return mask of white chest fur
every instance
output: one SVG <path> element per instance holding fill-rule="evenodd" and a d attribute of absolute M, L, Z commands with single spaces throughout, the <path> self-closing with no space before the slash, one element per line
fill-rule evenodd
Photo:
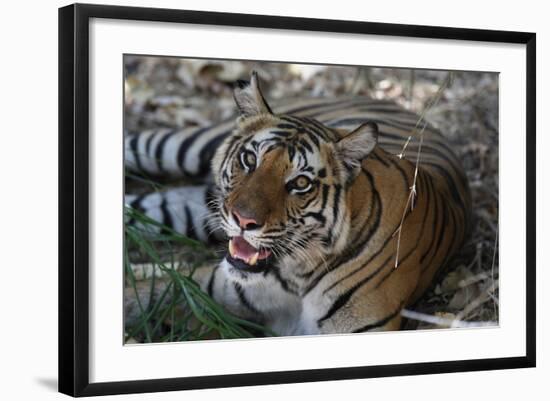
<path fill-rule="evenodd" d="M 272 274 L 254 273 L 242 273 L 225 260 L 220 264 L 222 280 L 217 279 L 215 298 L 233 313 L 237 314 L 246 318 L 253 318 L 254 312 L 259 312 L 264 323 L 278 335 L 301 335 L 318 334 L 319 330 L 316 323 L 316 319 L 319 312 L 315 309 L 315 302 L 306 302 L 298 295 L 284 288 L 280 281 Z M 235 283 L 240 290 L 240 294 L 235 289 Z"/>

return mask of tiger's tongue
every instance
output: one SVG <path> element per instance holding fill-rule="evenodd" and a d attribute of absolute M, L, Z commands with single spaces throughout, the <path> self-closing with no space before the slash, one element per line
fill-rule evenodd
<path fill-rule="evenodd" d="M 257 260 L 266 259 L 269 255 L 271 251 L 264 250 L 260 251 L 255 248 L 249 243 L 241 236 L 236 236 L 231 239 L 229 243 L 229 249 L 230 253 L 233 258 L 240 259 L 252 265 L 256 264 Z"/>
<path fill-rule="evenodd" d="M 258 251 L 242 237 L 239 236 L 232 239 L 234 252 L 236 257 L 246 260 L 255 254 Z"/>

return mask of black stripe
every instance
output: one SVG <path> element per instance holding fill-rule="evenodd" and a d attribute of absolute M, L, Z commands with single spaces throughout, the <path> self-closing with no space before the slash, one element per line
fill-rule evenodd
<path fill-rule="evenodd" d="M 328 104 L 323 107 L 317 107 L 317 110 L 313 109 L 306 113 L 300 115 L 300 117 L 310 119 L 314 118 L 318 119 L 320 123 L 326 124 L 326 120 L 331 121 L 335 117 L 328 117 L 336 112 L 345 112 L 348 114 L 354 111 L 358 111 L 362 113 L 367 113 L 374 107 L 383 105 L 383 104 L 371 99 L 365 98 L 355 98 L 351 100 L 343 101 L 349 103 L 346 105 L 342 103 L 336 106 Z M 395 103 L 387 102 L 385 106 L 396 106 Z M 365 118 L 363 122 L 370 120 L 370 115 Z M 391 112 L 385 110 L 386 113 L 390 114 Z M 399 113 L 403 111 L 403 109 L 399 109 Z"/>
<path fill-rule="evenodd" d="M 366 266 L 383 251 L 388 244 L 393 238 L 393 236 L 389 235 L 384 242 L 382 246 L 378 249 L 376 253 L 371 256 L 367 262 L 362 265 L 358 268 L 354 269 L 343 277 L 336 281 L 323 291 L 324 295 L 326 293 L 336 286 L 362 269 Z M 407 208 L 403 221 L 404 222 L 411 213 L 410 208 Z M 394 233 L 400 226 L 401 222 L 391 231 Z M 366 247 L 366 243 L 365 245 L 361 250 L 362 251 Z M 363 169 L 363 171 L 367 171 Z"/>
<path fill-rule="evenodd" d="M 283 143 L 278 141 L 270 140 L 270 142 L 272 142 L 266 149 L 264 155 L 278 148 L 284 148 L 284 144 Z"/>
<path fill-rule="evenodd" d="M 370 157 L 384 165 L 387 168 L 391 167 L 390 166 L 390 164 L 385 160 L 377 154 L 379 152 L 373 152 L 368 156 Z"/>
<path fill-rule="evenodd" d="M 237 282 L 233 282 L 234 288 L 239 300 L 243 306 L 244 306 L 250 311 L 256 315 L 258 316 L 262 316 L 262 314 L 259 310 L 254 307 L 246 297 L 245 292 L 241 285 Z"/>
<path fill-rule="evenodd" d="M 455 164 L 459 163 L 457 162 L 456 155 L 452 149 L 448 145 L 440 135 L 435 137 L 431 134 L 438 132 L 434 130 L 429 130 L 424 132 L 423 147 L 431 150 L 434 152 L 438 152 L 441 158 L 444 158 L 449 161 L 452 160 Z M 404 137 L 403 136 L 387 132 L 383 130 L 379 130 L 379 137 L 383 139 L 390 139 L 399 141 L 403 141 Z M 444 150 L 447 154 L 446 157 L 440 150 Z M 413 144 L 409 143 L 410 146 L 416 146 Z"/>
<path fill-rule="evenodd" d="M 312 132 L 308 130 L 303 130 L 299 132 L 302 133 L 306 133 L 311 140 L 318 149 L 320 148 L 320 142 L 317 136 Z"/>
<path fill-rule="evenodd" d="M 297 129 L 297 127 L 293 124 L 283 123 L 279 123 L 277 126 L 277 128 L 284 129 Z"/>
<path fill-rule="evenodd" d="M 446 170 L 441 166 L 435 163 L 430 163 L 426 162 L 424 163 L 436 169 L 439 174 L 445 179 L 450 193 L 454 200 L 461 209 L 465 210 L 465 203 L 462 198 L 456 187 L 455 181 L 452 177 L 447 170 Z"/>
<path fill-rule="evenodd" d="M 354 104 L 350 104 L 344 108 L 340 107 L 335 107 L 325 108 L 325 110 L 318 110 L 313 113 L 306 114 L 305 116 L 317 118 L 322 121 L 323 115 L 329 115 L 341 111 L 346 112 L 347 115 L 351 115 L 359 113 L 368 113 L 368 118 L 377 113 L 388 114 L 398 113 L 408 117 L 416 121 L 420 117 L 417 115 L 407 111 L 391 101 L 385 101 L 385 103 L 377 102 L 379 101 L 363 98 L 355 98 Z"/>
<path fill-rule="evenodd" d="M 347 103 L 352 103 L 357 102 L 363 100 L 371 100 L 369 99 L 354 98 L 350 99 L 347 99 L 331 101 L 315 103 L 295 108 L 292 108 L 285 110 L 284 114 L 296 114 L 301 112 L 310 111 L 326 107 L 330 107 L 338 109 Z"/>
<path fill-rule="evenodd" d="M 382 253 L 388 244 L 393 238 L 390 234 L 386 239 L 383 244 L 366 262 L 362 264 L 358 267 L 349 272 L 343 277 L 334 282 L 328 287 L 323 291 L 323 295 L 327 293 L 345 280 L 352 276 L 361 270 L 366 267 L 378 256 Z M 400 226 L 398 225 L 393 232 Z"/>
<path fill-rule="evenodd" d="M 320 222 L 323 227 L 327 219 L 320 213 L 314 212 L 309 212 L 304 215 L 304 218 L 311 217 Z"/>
<path fill-rule="evenodd" d="M 267 270 L 265 271 L 272 273 L 275 278 L 280 284 L 284 291 L 288 292 L 292 294 L 297 295 L 297 292 L 289 287 L 289 282 L 295 286 L 296 286 L 296 284 L 289 280 L 283 278 L 280 273 L 279 267 L 275 265 L 273 265 Z"/>
<path fill-rule="evenodd" d="M 143 194 L 138 196 L 130 203 L 130 207 L 139 211 L 142 211 L 143 213 L 143 207 L 142 209 L 141 203 L 143 200 L 147 195 L 148 194 Z"/>
<path fill-rule="evenodd" d="M 270 131 L 270 134 L 277 136 L 284 137 L 286 138 L 292 135 L 292 133 L 288 131 L 280 130 L 274 130 Z"/>
<path fill-rule="evenodd" d="M 303 147 L 301 146 L 296 146 L 297 149 L 301 155 L 304 161 L 304 165 L 307 165 L 308 160 L 307 159 L 307 155 Z"/>
<path fill-rule="evenodd" d="M 173 130 L 163 136 L 156 146 L 155 153 L 155 158 L 159 172 L 162 173 L 166 171 L 164 171 L 163 162 L 163 158 L 162 156 L 164 147 L 169 138 L 175 135 L 176 131 L 174 130 Z"/>
<path fill-rule="evenodd" d="M 388 157 L 389 162 L 394 165 L 399 172 L 403 179 L 404 183 L 405 192 L 408 193 L 409 189 L 409 180 L 407 174 L 399 164 L 399 162 L 394 158 L 396 157 Z"/>
<path fill-rule="evenodd" d="M 442 169 L 441 162 L 443 162 L 451 169 L 452 169 L 458 178 L 460 183 L 466 188 L 468 184 L 466 178 L 462 171 L 462 168 L 454 153 L 445 143 L 425 137 L 422 148 L 422 153 L 426 155 L 430 155 L 438 159 L 439 163 L 424 160 L 423 164 L 437 165 Z M 397 152 L 401 152 L 403 147 L 402 143 L 405 138 L 398 135 L 390 134 L 379 130 L 379 145 L 387 150 L 392 150 L 391 147 L 396 147 Z M 418 150 L 417 144 L 410 143 L 407 149 L 408 151 L 416 154 Z M 399 142 L 399 144 L 387 142 L 388 138 Z M 410 160 L 410 157 L 405 156 L 406 160 Z M 443 153 L 441 149 L 445 150 L 447 154 Z"/>
<path fill-rule="evenodd" d="M 459 178 L 460 182 L 463 186 L 467 186 L 466 179 L 462 171 L 460 164 L 456 158 L 455 154 L 451 150 L 444 147 L 444 148 L 449 154 L 448 156 L 437 148 L 425 142 L 422 147 L 422 151 L 433 156 L 438 159 L 445 161 L 454 172 L 457 177 Z M 435 164 L 437 163 L 431 162 L 422 162 L 425 164 Z M 415 146 L 413 145 L 411 149 Z"/>
<path fill-rule="evenodd" d="M 426 173 L 422 169 L 418 169 L 418 179 L 421 186 L 419 189 L 423 192 L 418 192 L 421 197 L 424 192 L 426 193 L 426 200 L 425 205 L 426 211 L 423 217 L 421 232 L 422 237 L 423 233 L 429 213 L 428 213 L 431 207 L 431 198 L 432 194 L 431 183 L 425 177 Z"/>
<path fill-rule="evenodd" d="M 309 279 L 313 274 L 316 270 L 316 268 L 314 268 L 310 270 L 302 273 L 295 273 L 295 274 L 298 278 L 305 279 Z"/>
<path fill-rule="evenodd" d="M 322 200 L 320 212 L 324 211 L 325 208 L 328 200 L 328 192 L 330 188 L 330 186 L 326 184 L 322 184 Z"/>
<path fill-rule="evenodd" d="M 311 198 L 299 209 L 304 210 L 306 210 L 310 205 L 312 203 L 318 200 L 316 196 L 311 196 Z M 319 187 L 319 183 L 317 182 L 313 184 L 317 187 L 318 185 Z M 312 195 L 314 195 L 313 192 Z"/>
<path fill-rule="evenodd" d="M 206 143 L 200 151 L 199 156 L 200 164 L 199 169 L 198 176 L 203 176 L 207 175 L 210 171 L 210 169 L 212 158 L 222 141 L 226 139 L 230 133 L 230 131 L 224 131 Z"/>
<path fill-rule="evenodd" d="M 226 166 L 228 160 L 233 157 L 239 148 L 239 145 L 235 146 L 236 142 L 243 138 L 242 137 L 238 135 L 233 134 L 227 146 L 227 149 L 226 154 L 220 166 L 221 166 L 221 170 L 225 172 L 228 168 Z"/>
<path fill-rule="evenodd" d="M 399 264 L 397 268 L 394 268 L 384 275 L 380 281 L 376 284 L 375 289 L 378 289 L 399 267 L 403 263 L 417 250 L 421 240 L 424 236 L 423 235 L 427 218 L 429 214 L 430 204 L 430 192 L 427 184 L 425 189 L 421 178 L 422 174 L 419 174 L 417 178 L 419 185 L 418 193 L 422 193 L 426 192 L 426 196 L 425 209 L 423 216 L 423 220 L 421 228 L 417 236 L 415 244 L 410 251 L 401 258 L 397 259 Z"/>
<path fill-rule="evenodd" d="M 450 211 L 450 216 L 452 220 L 453 231 L 452 234 L 452 238 L 446 250 L 445 255 L 443 259 L 440 267 L 443 267 L 450 259 L 453 255 L 452 252 L 454 248 L 454 244 L 456 240 L 457 236 L 458 223 L 456 218 L 455 215 L 454 210 L 452 207 L 448 210 Z"/>
<path fill-rule="evenodd" d="M 435 245 L 434 252 L 427 263 L 422 270 L 422 273 L 430 267 L 432 262 L 438 253 L 440 249 L 440 246 L 444 236 L 446 227 L 447 226 L 448 216 L 448 211 L 444 204 L 441 204 L 441 206 L 443 218 L 437 241 Z"/>
<path fill-rule="evenodd" d="M 140 156 L 138 151 L 138 147 L 139 135 L 137 134 L 130 139 L 130 148 L 134 156 L 135 163 L 136 167 L 136 169 L 140 171 L 144 171 L 141 163 Z"/>
<path fill-rule="evenodd" d="M 432 189 L 434 198 L 434 219 L 432 225 L 432 233 L 430 243 L 427 249 L 421 257 L 420 259 L 420 263 L 423 263 L 428 254 L 430 253 L 434 243 L 435 239 L 435 235 L 437 227 L 439 220 L 439 203 L 440 201 L 438 197 L 439 193 L 435 187 L 434 187 L 431 175 L 427 174 L 429 184 Z"/>
<path fill-rule="evenodd" d="M 206 131 L 210 129 L 210 127 L 204 127 L 196 130 L 187 137 L 180 143 L 177 154 L 176 161 L 179 168 L 181 172 L 185 175 L 189 175 L 193 176 L 197 175 L 185 170 L 184 163 L 186 155 L 189 149 L 197 138 Z M 197 174 L 200 167 L 200 164 L 197 168 Z"/>
<path fill-rule="evenodd" d="M 302 147 L 306 148 L 309 152 L 313 153 L 314 152 L 312 147 L 311 146 L 304 137 L 304 139 L 299 140 L 299 142 L 298 142 Z"/>
<path fill-rule="evenodd" d="M 335 134 L 328 128 L 324 126 L 315 120 L 309 119 L 305 120 L 310 122 L 304 126 L 304 132 L 310 136 L 315 135 L 320 138 L 324 140 L 329 142 L 334 141 L 337 139 Z"/>
<path fill-rule="evenodd" d="M 317 324 L 320 325 L 324 321 L 328 319 L 332 316 L 349 301 L 356 291 L 360 289 L 364 285 L 383 270 L 394 255 L 392 254 L 376 269 L 370 274 L 358 282 L 343 293 L 338 296 L 324 316 L 317 321 Z"/>
<path fill-rule="evenodd" d="M 333 213 L 333 219 L 332 224 L 329 230 L 328 231 L 327 236 L 325 240 L 328 245 L 332 245 L 332 237 L 334 233 L 334 227 L 335 227 L 339 211 L 339 203 L 338 201 L 340 196 L 341 190 L 342 189 L 340 185 L 335 185 L 334 198 L 332 207 Z"/>
<path fill-rule="evenodd" d="M 360 117 L 347 117 L 339 119 L 329 120 L 325 124 L 330 127 L 338 127 L 350 125 L 360 125 L 366 122 L 373 122 L 380 126 L 382 131 L 384 126 L 388 126 L 405 131 L 409 131 L 412 133 L 416 125 L 412 124 L 398 122 L 394 120 L 390 120 L 386 115 L 385 119 L 374 118 L 366 116 L 362 118 Z M 435 131 L 428 125 L 424 131 L 428 130 L 430 132 Z"/>
<path fill-rule="evenodd" d="M 320 269 L 320 265 L 316 266 L 315 271 L 321 271 L 308 285 L 302 295 L 303 296 L 307 294 L 314 289 L 325 276 L 325 275 L 339 267 L 343 266 L 356 257 L 367 247 L 373 235 L 377 231 L 381 221 L 382 207 L 381 199 L 379 193 L 374 184 L 374 180 L 371 174 L 367 171 L 363 169 L 363 172 L 369 181 L 373 195 L 371 203 L 371 213 L 365 221 L 360 230 L 358 230 L 359 234 L 364 233 L 366 234 L 355 239 L 355 240 L 351 245 L 347 247 L 345 251 L 332 261 L 327 268 Z M 371 218 L 375 218 L 375 222 L 371 224 Z M 365 230 L 366 226 L 370 228 L 366 232 Z"/>
<path fill-rule="evenodd" d="M 345 110 L 351 115 L 358 113 L 368 113 L 369 115 L 376 114 L 385 114 L 389 115 L 394 114 L 398 114 L 402 116 L 410 119 L 413 124 L 416 124 L 420 116 L 403 108 L 394 103 L 388 103 L 390 104 L 368 105 L 362 105 L 360 104 L 354 107 Z"/>
<path fill-rule="evenodd" d="M 163 195 L 163 198 L 160 207 L 163 216 L 163 220 L 162 222 L 164 226 L 167 226 L 162 228 L 160 232 L 160 233 L 164 235 L 169 234 L 169 230 L 165 227 L 171 228 L 172 230 L 174 227 L 172 218 L 170 212 L 167 207 L 167 202 L 165 197 Z"/>
<path fill-rule="evenodd" d="M 139 211 L 143 212 L 141 205 L 142 200 L 143 200 L 146 195 L 144 194 L 145 195 L 140 195 L 135 198 L 129 205 L 131 208 Z M 128 226 L 132 226 L 136 224 L 135 218 L 132 217 L 126 224 Z"/>
<path fill-rule="evenodd" d="M 152 141 L 157 134 L 159 132 L 152 132 L 147 139 L 145 146 L 145 153 L 149 156 L 150 149 Z"/>
<path fill-rule="evenodd" d="M 306 118 L 305 120 L 311 124 L 310 127 L 313 132 L 318 134 L 319 135 L 324 138 L 329 132 L 331 132 L 329 128 L 323 125 L 323 124 L 316 120 L 311 118 Z M 319 134 L 322 133 L 323 135 Z M 335 139 L 337 138 L 332 138 Z"/>
<path fill-rule="evenodd" d="M 436 149 L 442 154 L 439 149 L 435 148 L 435 146 L 440 147 L 447 152 L 449 156 L 453 158 L 453 160 L 456 159 L 456 155 L 444 140 L 440 136 L 434 137 L 433 134 L 437 131 L 427 130 L 429 131 L 424 130 L 423 148 L 427 147 L 435 150 Z M 404 143 L 403 141 L 407 139 L 412 134 L 406 130 L 401 134 L 391 133 L 385 130 L 383 126 L 379 128 L 379 142 L 384 144 L 388 141 L 398 141 L 402 144 Z M 416 145 L 409 142 L 409 146 L 414 146 Z"/>
<path fill-rule="evenodd" d="M 198 239 L 197 231 L 195 229 L 191 214 L 191 213 L 188 206 L 184 204 L 184 211 L 186 218 L 186 230 L 185 235 L 189 238 Z"/>
<path fill-rule="evenodd" d="M 305 133 L 309 132 L 314 134 L 320 137 L 326 141 L 330 141 L 330 139 L 327 135 L 326 132 L 318 130 L 317 128 L 308 123 L 302 119 L 298 117 L 287 115 L 279 117 L 283 120 L 299 125 L 298 133 Z"/>
<path fill-rule="evenodd" d="M 403 303 L 401 303 L 398 309 L 387 316 L 373 323 L 368 324 L 353 331 L 353 333 L 358 333 L 368 331 L 377 328 L 381 327 L 388 323 L 400 314 L 403 307 Z"/>
<path fill-rule="evenodd" d="M 295 147 L 293 146 L 288 146 L 287 148 L 289 159 L 292 162 L 294 158 L 295 154 Z"/>
<path fill-rule="evenodd" d="M 215 276 L 217 272 L 219 265 L 218 263 L 217 265 L 215 265 L 211 273 L 207 286 L 207 292 L 210 297 L 213 298 L 213 291 L 215 279 Z"/>

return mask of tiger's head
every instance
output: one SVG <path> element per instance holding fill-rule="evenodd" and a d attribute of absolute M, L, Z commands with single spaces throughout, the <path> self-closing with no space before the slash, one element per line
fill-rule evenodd
<path fill-rule="evenodd" d="M 361 169 L 361 161 L 376 147 L 378 132 L 376 124 L 367 122 L 351 132 L 343 132 L 327 127 L 314 119 L 274 114 L 260 91 L 257 74 L 253 73 L 250 81 L 239 81 L 234 91 L 234 97 L 240 113 L 234 131 L 219 147 L 213 159 L 213 169 L 219 192 L 218 206 L 221 225 L 230 239 L 227 261 L 239 270 L 254 272 L 263 271 L 275 262 L 285 266 L 302 266 L 322 260 L 328 255 L 342 250 L 347 240 L 350 215 L 347 196 L 348 189 Z"/>

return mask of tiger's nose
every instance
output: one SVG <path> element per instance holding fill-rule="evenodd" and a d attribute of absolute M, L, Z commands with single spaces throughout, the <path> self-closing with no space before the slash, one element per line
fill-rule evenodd
<path fill-rule="evenodd" d="M 240 227 L 244 230 L 251 230 L 259 228 L 262 226 L 255 218 L 251 217 L 244 216 L 242 212 L 240 212 L 235 209 L 232 212 L 233 217 L 239 226 Z"/>

